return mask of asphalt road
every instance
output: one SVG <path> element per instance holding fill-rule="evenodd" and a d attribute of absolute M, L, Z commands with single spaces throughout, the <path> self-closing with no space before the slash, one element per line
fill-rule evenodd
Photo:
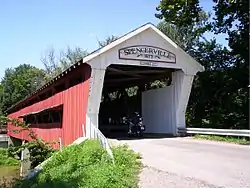
<path fill-rule="evenodd" d="M 165 173 L 173 174 L 179 177 L 184 177 L 181 179 L 190 178 L 198 181 L 213 187 L 240 188 L 250 188 L 250 146 L 246 146 L 210 141 L 196 140 L 189 138 L 158 138 L 156 139 L 126 140 L 121 140 L 121 142 L 126 143 L 134 150 L 141 153 L 143 158 L 142 162 L 150 168 L 158 170 Z M 180 185 L 175 187 L 182 187 Z M 198 184 L 197 187 L 201 187 Z"/>

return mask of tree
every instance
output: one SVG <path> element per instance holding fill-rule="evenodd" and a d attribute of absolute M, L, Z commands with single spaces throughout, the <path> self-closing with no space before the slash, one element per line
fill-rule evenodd
<path fill-rule="evenodd" d="M 98 41 L 99 47 L 101 47 L 101 48 L 111 43 L 117 39 L 119 38 L 113 35 L 110 36 L 108 36 L 105 40 L 101 41 Z"/>
<path fill-rule="evenodd" d="M 46 81 L 50 80 L 51 79 L 62 72 L 63 71 L 79 61 L 83 58 L 88 55 L 88 52 L 85 50 L 80 49 L 82 48 L 77 47 L 73 49 L 68 46 L 66 50 L 65 51 L 61 51 L 59 56 L 57 56 L 55 51 L 54 48 L 48 48 L 45 52 L 45 54 L 41 57 L 41 61 L 43 64 L 45 68 L 46 73 Z"/>
<path fill-rule="evenodd" d="M 232 66 L 232 57 L 229 50 L 217 44 L 215 40 L 211 40 L 213 41 L 200 43 L 197 48 L 193 53 L 194 57 L 205 66 L 206 71 L 198 74 L 195 78 L 187 112 L 188 112 L 189 125 L 198 127 L 227 128 L 247 128 L 247 115 L 247 97 L 242 93 L 243 89 L 237 89 L 237 81 L 232 79 L 236 69 Z"/>
<path fill-rule="evenodd" d="M 213 30 L 216 34 L 220 33 L 224 33 L 228 34 L 228 42 L 229 46 L 232 50 L 232 54 L 235 55 L 239 56 L 239 60 L 243 60 L 244 62 L 248 64 L 249 62 L 249 1 L 245 0 L 230 0 L 224 1 L 214 0 L 212 1 L 217 4 L 213 7 L 213 8 L 215 12 L 215 16 L 213 24 Z M 236 62 L 240 64 L 240 61 Z"/>
<path fill-rule="evenodd" d="M 189 126 L 204 127 L 227 128 L 248 128 L 248 80 L 249 76 L 248 69 L 248 65 L 249 19 L 247 1 L 240 0 L 238 1 L 213 1 L 216 3 L 213 8 L 215 16 L 211 22 L 202 19 L 201 15 L 205 12 L 199 4 L 199 0 L 163 0 L 157 8 L 156 17 L 162 19 L 178 32 L 175 36 L 184 36 L 190 34 L 194 36 L 177 39 L 176 42 L 185 40 L 184 44 L 191 44 L 188 49 L 183 48 L 207 69 L 206 71 L 198 74 L 194 81 L 187 112 Z M 205 31 L 215 32 L 213 34 L 224 33 L 228 34 L 228 41 L 229 49 L 224 48 L 216 43 L 216 40 L 206 41 L 208 40 L 191 40 L 198 36 L 202 36 Z M 198 32 L 189 32 L 198 25 Z M 186 30 L 187 32 L 181 33 Z"/>
<path fill-rule="evenodd" d="M 45 83 L 44 76 L 45 78 L 45 71 L 42 70 L 28 64 L 22 64 L 15 68 L 9 68 L 5 70 L 5 74 L 1 82 L 0 97 L 0 102 L 2 111 L 4 112 L 10 107 L 19 101 L 23 99 L 34 91 L 36 90 Z"/>
<path fill-rule="evenodd" d="M 3 104 L 2 105 L 3 91 L 3 87 L 1 83 L 0 84 L 0 116 L 4 115 L 3 114 L 2 106 Z M 0 124 L 0 126 L 1 126 L 1 125 Z"/>
<path fill-rule="evenodd" d="M 63 69 L 65 69 L 81 60 L 82 59 L 89 54 L 87 51 L 88 50 L 82 50 L 81 48 L 77 47 L 73 49 L 68 46 L 66 51 L 61 51 L 60 60 L 61 65 Z"/>
<path fill-rule="evenodd" d="M 25 132 L 27 135 L 28 133 L 29 141 L 30 142 L 26 142 L 20 146 L 16 146 L 10 145 L 8 149 L 8 156 L 11 157 L 16 158 L 17 155 L 21 153 L 24 149 L 28 149 L 29 151 L 29 159 L 31 163 L 30 165 L 31 169 L 33 169 L 38 165 L 40 164 L 52 155 L 55 151 L 52 147 L 54 143 L 55 144 L 59 142 L 57 141 L 51 143 L 47 142 L 46 142 L 42 139 L 38 137 L 38 136 L 30 126 L 24 122 L 19 120 L 20 119 L 5 117 L 7 116 L 0 116 L 0 125 L 6 125 L 9 123 L 17 128 L 15 129 L 10 131 L 14 133 L 18 133 Z"/>
<path fill-rule="evenodd" d="M 45 53 L 41 58 L 41 62 L 42 62 L 45 68 L 45 70 L 49 77 L 51 77 L 57 74 L 61 71 L 61 67 L 58 65 L 58 61 L 57 61 L 54 48 L 49 48 L 51 49 L 47 49 Z"/>
<path fill-rule="evenodd" d="M 238 1 L 230 0 L 214 0 L 210 2 L 216 4 L 213 6 L 213 10 L 215 13 L 215 15 L 210 23 L 206 23 L 206 26 L 209 26 L 210 31 L 212 31 L 216 34 L 220 33 L 224 33 L 228 34 L 228 43 L 234 55 L 238 55 L 247 63 L 249 59 L 249 10 L 248 1 L 242 0 L 236 0 Z M 156 15 L 157 18 L 162 19 L 178 27 L 189 27 L 195 25 L 201 21 L 201 15 L 203 11 L 199 4 L 199 0 L 163 0 L 157 8 L 158 13 Z"/>
<path fill-rule="evenodd" d="M 208 24 L 208 21 L 211 16 L 209 12 L 208 14 L 203 11 L 202 10 L 199 14 L 199 22 L 196 23 L 192 25 L 187 25 L 183 26 L 177 25 L 172 24 L 170 20 L 165 20 L 160 22 L 156 27 L 160 30 L 171 39 L 180 47 L 184 50 L 189 53 L 190 51 L 196 47 L 197 43 L 201 40 L 207 41 L 203 35 L 203 34 L 211 28 L 211 25 Z"/>

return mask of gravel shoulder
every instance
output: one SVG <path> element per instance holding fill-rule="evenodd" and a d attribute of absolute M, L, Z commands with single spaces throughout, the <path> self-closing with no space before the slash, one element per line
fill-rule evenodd
<path fill-rule="evenodd" d="M 144 167 L 141 172 L 140 175 L 139 187 L 142 188 L 151 188 L 155 187 L 160 188 L 206 188 L 221 188 L 223 187 L 218 187 L 199 180 L 193 178 L 183 177 L 173 173 L 166 172 L 150 167 Z"/>

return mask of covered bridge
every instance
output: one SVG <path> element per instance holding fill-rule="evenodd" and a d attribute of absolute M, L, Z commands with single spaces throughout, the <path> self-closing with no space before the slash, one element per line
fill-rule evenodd
<path fill-rule="evenodd" d="M 125 98 L 119 106 L 100 109 L 101 104 L 105 99 L 105 94 L 129 87 L 138 86 L 141 95 L 135 99 L 138 105 L 134 109 L 139 110 L 142 114 L 149 133 L 166 133 L 178 136 L 178 128 L 185 128 L 185 113 L 192 85 L 193 79 L 197 72 L 205 70 L 202 66 L 180 48 L 152 24 L 146 24 L 130 32 L 104 47 L 93 52 L 57 76 L 42 87 L 19 102 L 10 108 L 8 112 L 10 118 L 18 118 L 23 121 L 27 122 L 37 135 L 47 141 L 52 141 L 57 140 L 61 137 L 63 145 L 71 144 L 77 138 L 83 136 L 91 136 L 90 126 L 103 127 L 110 122 L 112 114 L 117 114 L 118 109 L 123 109 L 125 114 L 128 107 Z M 163 78 L 167 79 L 168 83 L 166 87 L 158 89 L 148 90 L 146 86 L 149 82 Z M 18 133 L 8 132 L 9 136 L 23 140 L 29 140 L 28 132 L 22 132 Z M 8 125 L 9 130 L 16 129 L 12 125 Z M 117 121 L 112 124 L 120 124 Z M 107 115 L 108 111 L 112 112 Z"/>

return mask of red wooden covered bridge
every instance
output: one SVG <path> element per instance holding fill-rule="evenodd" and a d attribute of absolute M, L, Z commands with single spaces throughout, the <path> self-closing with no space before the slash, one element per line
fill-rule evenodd
<path fill-rule="evenodd" d="M 168 133 L 174 135 L 178 135 L 177 128 L 185 128 L 185 112 L 194 76 L 200 71 L 205 70 L 202 66 L 180 48 L 152 24 L 146 24 L 121 37 L 108 45 L 90 54 L 77 63 L 67 69 L 39 89 L 7 110 L 10 118 L 17 118 L 28 123 L 37 135 L 46 141 L 53 141 L 62 138 L 62 144 L 66 145 L 70 144 L 79 137 L 91 135 L 90 127 L 95 126 L 100 128 L 99 117 L 99 110 L 102 99 L 102 95 L 106 90 L 113 91 L 112 89 L 137 85 L 141 85 L 153 80 L 167 76 L 171 78 L 171 82 L 167 87 L 150 91 L 143 90 L 141 99 L 141 112 L 148 128 L 147 131 L 154 133 Z M 8 133 L 11 138 L 16 138 L 22 140 L 30 140 L 27 132 L 14 133 L 10 131 Z M 13 125 L 8 125 L 9 130 L 17 129 Z"/>

